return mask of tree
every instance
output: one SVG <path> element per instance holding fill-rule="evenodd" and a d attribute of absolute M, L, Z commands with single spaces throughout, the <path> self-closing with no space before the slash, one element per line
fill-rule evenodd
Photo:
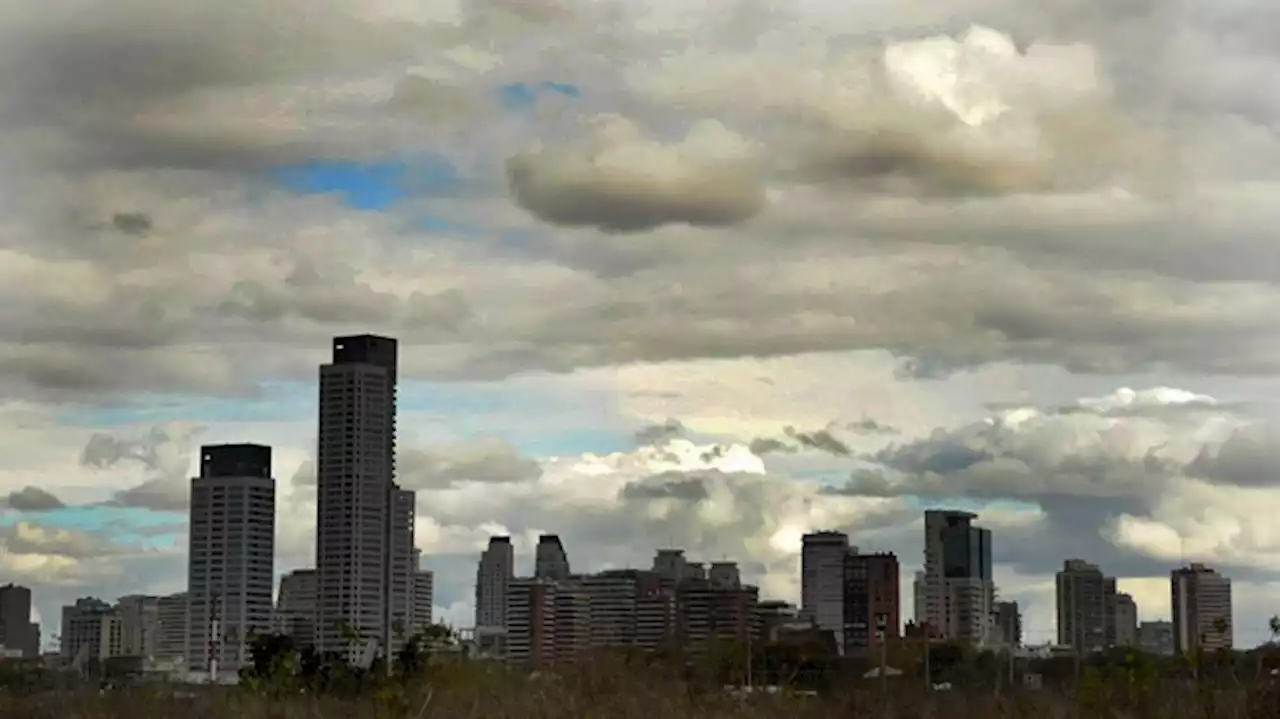
<path fill-rule="evenodd" d="M 1280 615 L 1273 615 L 1269 621 L 1269 628 L 1271 636 L 1271 642 L 1274 643 L 1280 642 Z"/>

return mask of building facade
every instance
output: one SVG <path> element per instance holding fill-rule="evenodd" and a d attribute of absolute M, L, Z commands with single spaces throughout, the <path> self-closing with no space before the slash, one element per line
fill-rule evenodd
<path fill-rule="evenodd" d="M 433 625 L 434 572 L 419 567 L 415 573 L 413 591 L 413 634 L 421 634 Z"/>
<path fill-rule="evenodd" d="M 10 583 L 0 587 L 0 647 L 18 652 L 21 657 L 32 658 L 40 656 L 40 625 L 31 622 L 32 598 L 30 589 Z"/>
<path fill-rule="evenodd" d="M 1116 593 L 1114 599 L 1114 646 L 1127 647 L 1137 647 L 1138 635 L 1138 608 L 1132 596 L 1126 593 Z"/>
<path fill-rule="evenodd" d="M 188 640 L 185 654 L 187 670 L 209 671 L 216 658 L 218 674 L 234 675 L 248 660 L 248 643 L 253 633 L 272 629 L 274 576 L 275 482 L 271 475 L 272 457 L 271 447 L 249 444 L 202 446 L 199 476 L 191 480 L 188 576 Z"/>
<path fill-rule="evenodd" d="M 994 633 L 993 615 L 995 600 L 995 590 L 992 573 L 992 536 L 990 531 L 973 525 L 977 515 L 970 512 L 950 510 L 926 510 L 925 515 L 925 561 L 923 583 L 924 601 L 917 600 L 924 610 L 925 622 L 935 636 L 978 644 L 988 644 Z"/>
<path fill-rule="evenodd" d="M 502 629 L 507 626 L 506 610 L 509 587 L 514 578 L 514 550 L 510 537 L 504 536 L 492 536 L 478 563 L 475 588 L 475 625 L 478 631 Z"/>
<path fill-rule="evenodd" d="M 544 534 L 539 537 L 535 552 L 535 577 L 553 580 L 567 580 L 571 574 L 570 566 L 566 551 L 559 536 L 552 534 Z"/>
<path fill-rule="evenodd" d="M 856 549 L 850 546 L 848 536 L 841 532 L 823 531 L 805 535 L 802 539 L 801 576 L 801 614 L 816 625 L 819 630 L 830 633 L 834 636 L 838 650 L 842 653 L 845 632 L 844 581 L 845 559 L 851 553 L 856 553 Z"/>
<path fill-rule="evenodd" d="M 1019 606 L 1016 601 L 1002 601 L 995 604 L 996 625 L 1000 643 L 1004 646 L 1015 648 L 1022 646 L 1023 641 L 1022 632 L 1022 619 Z"/>
<path fill-rule="evenodd" d="M 899 561 L 893 553 L 876 554 L 847 554 L 844 561 L 843 616 L 843 638 L 840 644 L 847 655 L 865 653 L 880 646 L 882 642 L 899 638 L 901 623 L 899 593 Z"/>
<path fill-rule="evenodd" d="M 1233 612 L 1230 580 L 1203 564 L 1194 563 L 1188 566 L 1171 572 L 1171 602 L 1173 619 L 1174 651 L 1180 655 L 1202 649 L 1208 651 L 1233 648 Z"/>
<path fill-rule="evenodd" d="M 1098 566 L 1081 559 L 1069 559 L 1064 562 L 1062 570 L 1055 576 L 1056 596 L 1058 645 L 1071 647 L 1078 652 L 1085 653 L 1099 651 L 1113 645 L 1115 600 L 1114 579 L 1106 577 Z"/>
<path fill-rule="evenodd" d="M 185 592 L 160 597 L 157 601 L 157 628 L 154 655 L 155 661 L 174 665 L 177 668 L 186 668 L 187 643 L 189 634 L 189 595 Z"/>
<path fill-rule="evenodd" d="M 118 599 L 118 610 L 121 618 L 122 646 L 123 655 L 151 659 L 155 656 L 158 637 L 158 597 L 143 595 L 129 595 Z"/>
<path fill-rule="evenodd" d="M 316 571 L 312 569 L 298 569 L 283 575 L 280 582 L 274 614 L 276 631 L 290 636 L 298 647 L 313 646 L 315 642 L 318 587 Z"/>
<path fill-rule="evenodd" d="M 323 653 L 355 654 L 360 644 L 349 639 L 352 634 L 394 651 L 411 620 L 413 571 L 413 493 L 399 488 L 395 481 L 396 423 L 396 400 L 398 345 L 395 339 L 367 335 L 334 338 L 331 362 L 320 367 L 317 463 L 316 568 L 317 583 L 316 646 Z"/>
<path fill-rule="evenodd" d="M 1175 652 L 1174 632 L 1172 622 L 1166 621 L 1148 621 L 1139 623 L 1137 645 L 1141 651 L 1161 656 L 1173 656 Z"/>
<path fill-rule="evenodd" d="M 121 619 L 113 606 L 99 599 L 90 597 L 76 600 L 76 604 L 62 607 L 62 625 L 60 643 L 60 654 L 64 660 L 99 661 L 122 655 Z"/>

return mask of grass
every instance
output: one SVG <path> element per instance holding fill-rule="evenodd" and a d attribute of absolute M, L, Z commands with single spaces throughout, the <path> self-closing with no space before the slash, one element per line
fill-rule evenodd
<path fill-rule="evenodd" d="M 410 682 L 382 682 L 327 695 L 308 694 L 293 686 L 218 688 L 152 685 L 107 692 L 71 687 L 24 696 L 0 694 L 0 717 L 7 719 L 138 719 L 153 717 L 192 719 L 686 719 L 828 719 L 832 717 L 865 717 L 872 719 L 1249 719 L 1280 718 L 1280 692 L 1265 682 L 1200 683 L 1174 679 L 1152 679 L 1137 687 L 1127 678 L 1087 677 L 1075 688 L 999 694 L 990 690 L 926 692 L 914 678 L 891 683 L 885 690 L 873 680 L 835 681 L 836 687 L 817 699 L 785 694 L 736 699 L 720 691 L 695 691 L 690 685 L 661 674 L 599 663 L 532 679 L 472 664 L 433 668 L 431 676 Z"/>

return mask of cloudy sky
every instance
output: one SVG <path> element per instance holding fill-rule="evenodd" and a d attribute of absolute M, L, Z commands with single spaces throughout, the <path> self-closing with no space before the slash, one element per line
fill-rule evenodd
<path fill-rule="evenodd" d="M 904 0 L 687 3 L 673 0 L 223 0 L 21 0 L 0 19 L 0 579 L 33 586 L 48 637 L 57 633 L 58 607 L 78 596 L 180 591 L 185 583 L 186 488 L 199 444 L 246 440 L 274 445 L 279 507 L 277 570 L 309 566 L 313 552 L 316 374 L 334 334 L 373 331 L 402 340 L 401 482 L 419 493 L 417 540 L 437 574 L 437 613 L 468 625 L 475 559 L 490 533 L 512 533 L 525 569 L 538 531 L 560 532 L 576 570 L 647 564 L 656 546 L 679 546 L 700 560 L 738 559 L 769 596 L 798 599 L 798 538 L 809 529 L 845 529 L 863 549 L 898 552 L 907 578 L 921 563 L 923 507 L 972 507 L 993 531 L 1000 594 L 1024 603 L 1029 641 L 1053 638 L 1052 574 L 1068 556 L 1097 561 L 1137 598 L 1142 619 L 1168 618 L 1168 571 L 1184 559 L 1209 562 L 1235 579 L 1236 641 L 1259 642 L 1280 595 L 1276 420 L 1280 420 L 1280 180 L 1279 7 L 1253 0 Z"/>

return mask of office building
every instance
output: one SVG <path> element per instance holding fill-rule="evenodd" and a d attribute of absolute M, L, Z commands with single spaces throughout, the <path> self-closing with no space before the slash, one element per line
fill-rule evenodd
<path fill-rule="evenodd" d="M 1137 646 L 1141 651 L 1160 656 L 1174 656 L 1175 652 L 1174 632 L 1172 622 L 1166 621 L 1148 621 L 1140 623 L 1137 633 L 1138 637 Z"/>
<path fill-rule="evenodd" d="M 995 599 L 995 589 L 992 576 L 992 539 L 990 531 L 973 525 L 977 515 L 970 512 L 947 510 L 927 510 L 925 514 L 925 561 L 923 582 L 925 619 L 931 633 L 937 636 L 980 644 L 988 643 L 994 633 L 993 615 Z"/>
<path fill-rule="evenodd" d="M 275 482 L 271 474 L 272 448 L 254 444 L 209 445 L 201 448 L 199 476 L 191 480 L 188 579 L 189 620 L 186 659 L 189 671 L 210 671 L 215 662 L 219 675 L 233 676 L 248 660 L 248 642 L 252 633 L 271 629 L 273 610 L 275 513 Z"/>
<path fill-rule="evenodd" d="M 570 577 L 570 566 L 565 549 L 558 535 L 550 534 L 544 534 L 539 537 L 535 552 L 535 577 L 554 580 L 564 580 Z"/>
<path fill-rule="evenodd" d="M 899 638 L 901 622 L 899 598 L 899 561 L 893 553 L 875 554 L 846 554 L 844 563 L 843 612 L 843 637 L 840 643 L 846 655 L 864 654 L 880 646 L 882 642 Z"/>
<path fill-rule="evenodd" d="M 1016 648 L 1022 646 L 1022 619 L 1019 606 L 1016 601 L 1004 601 L 995 603 L 995 619 L 998 642 L 1005 647 Z"/>
<path fill-rule="evenodd" d="M 1174 647 L 1176 653 L 1185 654 L 1201 649 L 1208 651 L 1233 649 L 1233 612 L 1230 580 L 1203 564 L 1194 563 L 1188 566 L 1171 572 L 1171 600 L 1173 619 Z"/>
<path fill-rule="evenodd" d="M 1107 621 L 1114 616 L 1114 581 L 1104 575 L 1098 566 L 1081 559 L 1069 559 L 1064 562 L 1062 570 L 1055 575 L 1058 645 L 1071 647 L 1079 652 L 1085 653 L 1099 651 L 1111 645 L 1111 637 L 1114 633 L 1114 621 Z"/>
<path fill-rule="evenodd" d="M 317 462 L 316 567 L 317 587 L 316 647 L 322 652 L 338 651 L 353 655 L 359 646 L 348 639 L 347 631 L 395 651 L 404 635 L 394 629 L 411 624 L 413 568 L 414 493 L 400 489 L 395 481 L 397 342 L 391 338 L 363 335 L 334 338 L 330 363 L 320 366 Z"/>
<path fill-rule="evenodd" d="M 433 572 L 422 568 L 415 563 L 418 567 L 414 574 L 413 599 L 413 629 L 412 634 L 421 634 L 434 624 L 433 612 L 434 576 Z"/>
<path fill-rule="evenodd" d="M 478 631 L 499 629 L 507 626 L 506 611 L 508 590 L 514 577 L 514 551 L 510 537 L 502 536 L 490 537 L 487 549 L 483 551 L 477 567 L 477 573 L 475 589 L 475 624 Z"/>
<path fill-rule="evenodd" d="M 275 609 L 275 619 L 276 631 L 290 636 L 297 647 L 315 646 L 318 587 L 316 571 L 312 569 L 298 569 L 282 576 Z"/>
<path fill-rule="evenodd" d="M 505 625 L 506 629 L 505 641 L 506 657 L 512 663 L 543 666 L 553 663 L 556 658 L 556 596 L 559 589 L 553 580 L 523 577 L 510 579 L 506 589 Z"/>
<path fill-rule="evenodd" d="M 758 587 L 747 585 L 732 587 L 717 586 L 708 579 L 688 579 L 678 585 L 675 591 L 675 640 L 685 650 L 696 652 L 706 651 L 712 643 L 729 641 L 744 642 L 749 638 L 758 638 L 759 618 L 757 612 L 759 600 Z"/>
<path fill-rule="evenodd" d="M 927 597 L 926 574 L 923 570 L 915 572 L 912 585 L 913 591 L 913 620 L 916 625 L 923 626 L 927 623 Z"/>
<path fill-rule="evenodd" d="M 157 627 L 154 654 L 154 659 L 158 662 L 170 664 L 177 668 L 185 668 L 186 663 L 187 643 L 189 632 L 189 598 L 186 591 L 161 597 L 157 601 Z"/>
<path fill-rule="evenodd" d="M 73 605 L 63 607 L 60 643 L 60 654 L 63 659 L 69 661 L 81 658 L 87 661 L 99 661 L 123 655 L 120 617 L 113 606 L 99 599 L 90 597 L 78 599 Z"/>
<path fill-rule="evenodd" d="M 1138 608 L 1132 596 L 1126 593 L 1115 593 L 1114 598 L 1114 609 L 1112 613 L 1114 626 L 1114 637 L 1113 646 L 1126 647 L 1137 647 L 1138 613 Z"/>
<path fill-rule="evenodd" d="M 0 587 L 0 648 L 13 650 L 26 659 L 40 656 L 40 625 L 31 622 L 32 600 L 30 589 L 10 583 Z"/>
<path fill-rule="evenodd" d="M 710 567 L 708 573 L 708 580 L 713 584 L 719 587 L 734 589 L 741 587 L 741 579 L 740 570 L 736 562 L 731 562 L 723 561 L 721 562 L 713 562 Z"/>
<path fill-rule="evenodd" d="M 117 606 L 121 621 L 122 651 L 124 656 L 139 657 L 150 660 L 155 655 L 158 636 L 158 598 L 153 596 L 139 595 L 129 595 L 118 599 Z"/>
<path fill-rule="evenodd" d="M 851 552 L 856 553 L 856 549 L 850 546 L 848 536 L 842 532 L 822 531 L 805 535 L 802 539 L 801 576 L 801 613 L 821 631 L 834 635 L 838 650 L 843 654 L 844 628 L 844 579 L 845 559 Z"/>

